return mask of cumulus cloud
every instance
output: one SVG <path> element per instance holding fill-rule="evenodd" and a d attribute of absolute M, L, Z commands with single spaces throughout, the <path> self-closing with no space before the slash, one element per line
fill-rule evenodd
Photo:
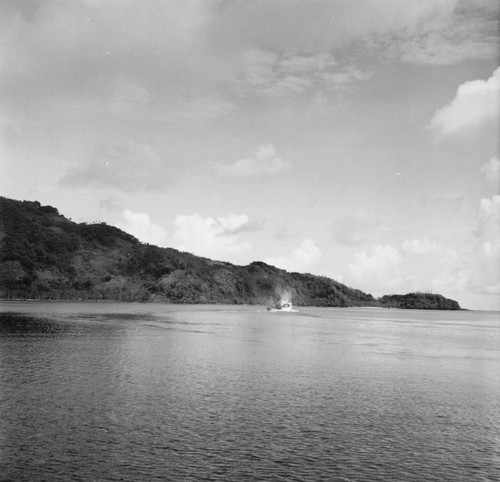
<path fill-rule="evenodd" d="M 295 249 L 288 255 L 281 255 L 274 257 L 269 257 L 264 260 L 266 263 L 291 272 L 306 272 L 312 269 L 322 256 L 322 252 L 316 245 L 312 239 L 306 239 Z"/>
<path fill-rule="evenodd" d="M 404 240 L 398 247 L 390 244 L 380 245 L 374 245 L 370 248 L 356 253 L 353 262 L 348 264 L 348 268 L 345 278 L 346 282 L 378 296 L 393 293 L 404 293 L 416 291 L 432 291 L 440 293 L 455 293 L 463 291 L 470 282 L 470 275 L 462 257 L 456 250 L 442 245 L 426 236 L 421 239 Z"/>
<path fill-rule="evenodd" d="M 476 221 L 476 229 L 473 233 L 475 237 L 474 249 L 469 258 L 467 274 L 469 290 L 473 293 L 489 295 L 496 299 L 496 308 L 500 308 L 500 186 L 498 182 L 500 163 L 496 157 L 492 157 L 480 170 L 486 185 L 491 196 L 482 198 L 479 202 Z"/>
<path fill-rule="evenodd" d="M 488 187 L 494 195 L 482 198 L 479 203 L 477 218 L 477 228 L 474 234 L 477 242 L 471 261 L 472 292 L 498 296 L 497 306 L 500 306 L 500 189 L 499 178 L 500 162 L 494 157 L 484 164 L 480 170 Z"/>
<path fill-rule="evenodd" d="M 397 245 L 376 245 L 356 253 L 352 262 L 348 264 L 344 278 L 346 282 L 378 296 L 390 293 L 404 293 L 414 291 L 431 291 L 451 296 L 468 294 L 493 296 L 490 306 L 497 306 L 500 301 L 500 194 L 480 199 L 476 221 L 476 229 L 469 241 L 453 245 L 451 238 L 447 243 L 439 242 L 427 235 L 420 238 L 406 239 Z M 482 170 L 486 178 L 496 174 L 496 162 L 489 161 Z"/>
<path fill-rule="evenodd" d="M 131 141 L 108 143 L 99 146 L 92 155 L 79 164 L 69 168 L 65 175 L 60 180 L 60 185 L 68 187 L 76 187 L 92 185 L 99 187 L 111 187 L 128 192 L 142 191 L 146 189 L 159 190 L 171 184 L 171 175 L 174 168 L 162 161 L 159 155 L 152 146 Z"/>
<path fill-rule="evenodd" d="M 500 95 L 500 66 L 494 72 L 490 78 L 486 80 L 477 80 L 466 82 L 459 86 L 455 97 L 451 103 L 436 111 L 431 121 L 430 125 L 436 132 L 439 138 L 459 134 L 463 129 L 480 127 L 481 125 L 490 120 L 497 120 L 499 115 Z"/>
<path fill-rule="evenodd" d="M 482 244 L 487 245 L 500 244 L 500 195 L 496 195 L 490 198 L 483 198 L 480 202 L 478 218 L 479 225 L 478 234 Z"/>
<path fill-rule="evenodd" d="M 354 262 L 348 264 L 348 272 L 346 277 L 349 282 L 366 290 L 380 294 L 382 291 L 391 291 L 400 287 L 403 283 L 403 279 L 400 271 L 402 261 L 400 251 L 392 245 L 387 244 L 385 245 L 375 245 L 369 250 L 363 250 L 355 254 L 354 258 Z"/>
<path fill-rule="evenodd" d="M 442 252 L 442 248 L 439 244 L 435 242 L 430 240 L 428 236 L 426 236 L 421 240 L 417 239 L 409 240 L 405 240 L 402 245 L 402 248 L 405 253 L 419 255 L 438 254 Z"/>
<path fill-rule="evenodd" d="M 274 175 L 287 170 L 290 168 L 290 163 L 277 156 L 275 148 L 272 144 L 267 144 L 258 147 L 255 156 L 252 158 L 241 159 L 231 164 L 213 164 L 213 167 L 218 174 L 225 176 L 244 178 L 265 175 Z"/>
<path fill-rule="evenodd" d="M 489 189 L 493 191 L 493 193 L 500 193 L 500 160 L 494 155 L 489 161 L 482 166 L 480 170 L 484 177 L 485 184 L 487 185 Z"/>
<path fill-rule="evenodd" d="M 141 241 L 141 242 L 164 247 L 166 245 L 167 231 L 159 225 L 152 222 L 148 214 L 140 212 L 136 213 L 126 208 L 121 215 L 121 220 L 118 224 L 119 228 L 131 234 Z"/>
<path fill-rule="evenodd" d="M 245 231 L 249 224 L 249 217 L 245 214 L 231 214 L 225 217 L 208 217 L 204 218 L 198 214 L 191 215 L 178 215 L 175 219 L 175 232 L 172 239 L 174 244 L 178 249 L 214 259 L 227 261 L 238 262 L 240 256 L 244 256 L 251 248 L 251 243 L 240 238 L 240 234 Z"/>
<path fill-rule="evenodd" d="M 473 290 L 476 292 L 500 296 L 500 195 L 495 195 L 490 198 L 484 198 L 480 201 L 478 213 L 478 227 L 476 232 L 477 242 L 477 247 L 474 258 L 473 281 Z"/>
<path fill-rule="evenodd" d="M 489 191 L 495 193 L 491 196 L 479 199 L 476 221 L 476 229 L 472 232 L 473 236 L 472 243 L 464 245 L 457 249 L 442 246 L 428 239 L 407 241 L 403 244 L 403 250 L 407 255 L 418 254 L 420 259 L 416 260 L 408 259 L 413 270 L 427 276 L 430 288 L 439 291 L 447 290 L 454 293 L 469 293 L 496 296 L 496 301 L 491 301 L 490 306 L 499 306 L 500 300 L 500 186 L 498 182 L 500 163 L 497 158 L 493 156 L 480 170 Z"/>

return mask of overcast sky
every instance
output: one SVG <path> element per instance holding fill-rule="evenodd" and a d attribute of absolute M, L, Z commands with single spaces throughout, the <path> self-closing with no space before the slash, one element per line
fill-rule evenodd
<path fill-rule="evenodd" d="M 1 0 L 0 5 L 0 196 L 49 204 L 77 222 L 104 221 L 130 232 L 143 241 L 242 265 L 259 259 L 284 269 L 328 276 L 374 295 L 420 291 L 438 292 L 459 301 L 464 308 L 500 309 L 499 8 L 498 0 L 139 0 Z"/>

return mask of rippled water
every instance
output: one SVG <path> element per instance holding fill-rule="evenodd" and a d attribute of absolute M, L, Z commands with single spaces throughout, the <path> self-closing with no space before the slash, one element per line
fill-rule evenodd
<path fill-rule="evenodd" d="M 0 481 L 43 481 L 98 480 L 115 481 L 182 480 L 481 481 L 500 480 L 500 324 L 498 313 L 414 311 L 373 309 L 321 309 L 305 308 L 296 313 L 269 313 L 254 307 L 225 307 L 90 303 L 41 303 L 0 302 Z"/>

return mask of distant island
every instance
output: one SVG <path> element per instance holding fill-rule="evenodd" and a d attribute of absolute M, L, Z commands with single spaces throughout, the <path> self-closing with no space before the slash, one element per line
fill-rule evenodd
<path fill-rule="evenodd" d="M 285 271 L 259 261 L 243 266 L 196 256 L 170 248 L 163 248 L 139 242 L 136 238 L 115 227 L 102 223 L 76 223 L 64 217 L 55 207 L 43 206 L 38 202 L 16 200 L 0 197 L 0 299 L 83 300 L 103 300 L 203 304 L 266 304 L 284 296 L 291 297 L 295 306 L 348 307 L 363 306 L 392 308 L 460 310 L 458 302 L 433 293 L 412 293 L 404 295 L 389 295 L 376 299 L 371 295 L 345 285 L 327 277 Z"/>

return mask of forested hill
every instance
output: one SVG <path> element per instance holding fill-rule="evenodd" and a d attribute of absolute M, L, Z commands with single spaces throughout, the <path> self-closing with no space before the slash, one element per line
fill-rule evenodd
<path fill-rule="evenodd" d="M 376 300 L 370 295 L 327 278 L 308 274 L 290 273 L 260 262 L 255 262 L 245 267 L 204 258 L 169 248 L 162 248 L 141 243 L 137 239 L 115 227 L 102 223 L 75 223 L 61 215 L 56 208 L 42 205 L 38 202 L 18 201 L 0 197 L 0 299 L 45 299 L 102 300 L 189 303 L 267 304 L 273 299 L 277 299 L 285 292 L 289 292 L 295 305 L 344 307 L 349 306 L 376 306 L 407 307 L 392 296 Z M 459 309 L 458 303 L 441 297 L 446 303 L 413 303 L 412 308 Z M 417 294 L 422 298 L 436 295 Z"/>
<path fill-rule="evenodd" d="M 426 293 L 411 293 L 404 295 L 385 295 L 378 300 L 383 307 L 392 307 L 408 309 L 423 309 L 446 310 L 461 310 L 460 306 L 457 301 L 445 298 L 444 296 L 438 294 Z"/>

